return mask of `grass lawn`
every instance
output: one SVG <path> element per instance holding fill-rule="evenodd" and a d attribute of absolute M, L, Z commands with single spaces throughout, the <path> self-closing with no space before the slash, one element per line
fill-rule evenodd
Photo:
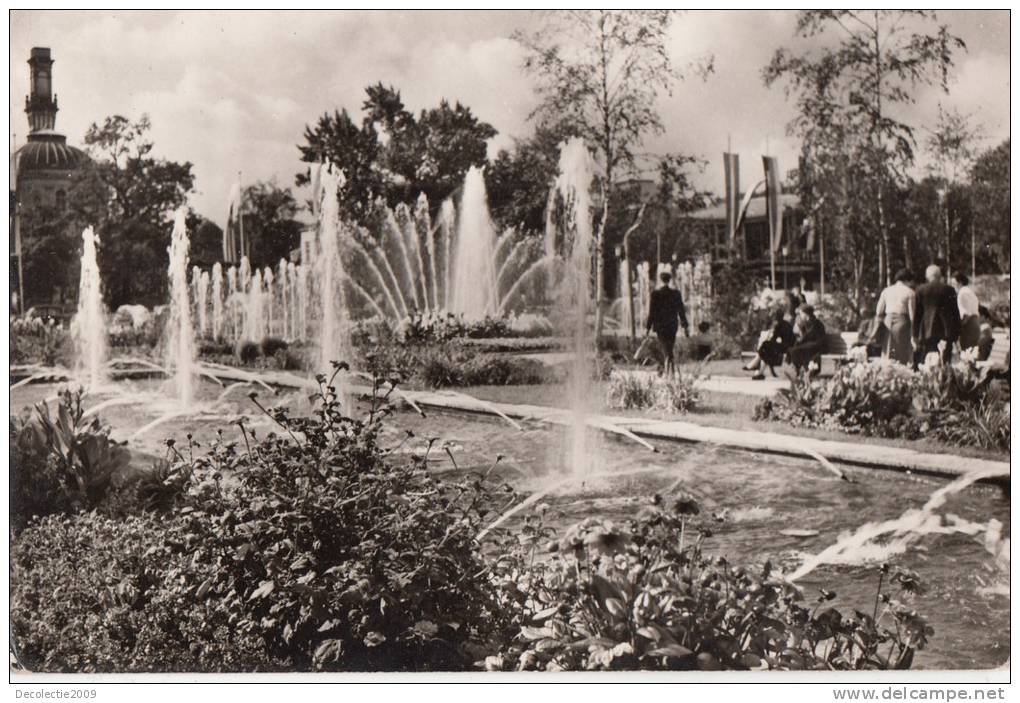
<path fill-rule="evenodd" d="M 932 440 L 922 439 L 918 441 L 859 436 L 830 430 L 796 427 L 780 422 L 752 420 L 753 409 L 761 399 L 741 394 L 703 391 L 698 409 L 689 414 L 677 414 L 653 409 L 641 410 L 626 410 L 610 408 L 604 405 L 598 410 L 607 414 L 668 420 L 681 420 L 701 425 L 739 430 L 750 430 L 827 440 L 912 449 L 923 452 L 996 460 L 1009 460 L 1009 454 L 976 448 L 955 446 Z M 461 392 L 492 402 L 560 407 L 566 395 L 564 386 L 559 384 L 512 386 L 480 386 L 456 389 Z M 597 397 L 605 398 L 605 384 L 598 383 L 593 390 Z"/>

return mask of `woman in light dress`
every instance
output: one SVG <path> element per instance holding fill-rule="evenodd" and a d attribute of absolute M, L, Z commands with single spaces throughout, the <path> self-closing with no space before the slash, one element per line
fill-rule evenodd
<path fill-rule="evenodd" d="M 981 321 L 979 300 L 975 292 L 969 285 L 969 277 L 960 271 L 953 275 L 952 284 L 957 293 L 957 300 L 961 324 L 959 340 L 960 349 L 965 350 L 978 346 L 981 336 Z"/>
<path fill-rule="evenodd" d="M 915 292 L 910 285 L 913 275 L 906 269 L 902 269 L 896 273 L 894 284 L 887 287 L 881 293 L 877 307 L 876 316 L 884 325 L 886 329 L 883 357 L 895 360 L 906 365 L 912 365 L 913 361 L 912 331 L 916 302 Z"/>

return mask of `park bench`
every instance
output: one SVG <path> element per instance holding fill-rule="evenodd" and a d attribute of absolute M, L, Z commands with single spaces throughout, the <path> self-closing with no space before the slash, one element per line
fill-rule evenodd
<path fill-rule="evenodd" d="M 820 364 L 827 360 L 831 361 L 837 366 L 846 360 L 848 351 L 857 341 L 859 336 L 857 332 L 830 332 L 825 335 L 824 345 L 820 357 Z M 745 358 L 755 357 L 755 352 L 751 351 L 745 351 L 740 355 Z"/>
<path fill-rule="evenodd" d="M 1005 368 L 1009 353 L 1009 332 L 1006 330 L 993 330 L 993 345 L 988 359 L 983 361 L 978 362 L 978 366 L 985 366 L 993 368 Z"/>

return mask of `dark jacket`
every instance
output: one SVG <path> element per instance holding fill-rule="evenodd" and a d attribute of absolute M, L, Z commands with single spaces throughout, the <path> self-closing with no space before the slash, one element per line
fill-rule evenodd
<path fill-rule="evenodd" d="M 678 290 L 668 287 L 662 287 L 651 292 L 648 317 L 646 323 L 646 329 L 653 329 L 656 333 L 675 334 L 678 328 L 678 322 L 685 328 L 689 327 L 682 296 Z"/>
<path fill-rule="evenodd" d="M 793 327 L 788 321 L 784 320 L 775 323 L 772 329 L 772 335 L 770 340 L 779 344 L 784 351 L 796 342 L 796 335 Z"/>
<path fill-rule="evenodd" d="M 952 344 L 959 336 L 961 324 L 955 290 L 950 286 L 943 283 L 935 282 L 921 285 L 916 292 L 916 308 L 914 320 L 914 336 L 923 340 L 945 340 Z"/>
<path fill-rule="evenodd" d="M 817 318 L 810 318 L 807 323 L 801 331 L 801 333 L 796 342 L 796 345 L 819 344 L 824 342 L 826 334 L 825 325 Z"/>

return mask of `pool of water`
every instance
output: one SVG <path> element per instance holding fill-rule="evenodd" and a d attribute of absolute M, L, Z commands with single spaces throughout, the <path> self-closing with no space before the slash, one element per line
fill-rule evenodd
<path fill-rule="evenodd" d="M 681 487 L 698 498 L 703 512 L 720 516 L 705 544 L 708 552 L 725 555 L 732 563 L 758 563 L 768 558 L 791 569 L 864 523 L 895 519 L 908 509 L 921 507 L 947 481 L 886 471 L 845 468 L 855 482 L 842 482 L 815 462 L 704 445 L 656 442 L 657 454 L 623 438 L 605 436 L 594 442 L 590 466 L 580 468 L 596 478 L 578 479 L 541 500 L 552 507 L 546 521 L 562 528 L 592 515 L 620 520 L 634 515 L 658 492 Z M 1001 666 L 1010 656 L 1009 598 L 1004 576 L 977 539 L 961 534 L 928 535 L 889 562 L 918 571 L 930 589 L 911 600 L 936 630 L 927 648 L 916 657 L 914 667 L 941 669 L 991 668 Z M 518 430 L 495 417 L 429 410 L 427 418 L 401 411 L 390 420 L 385 440 L 402 452 L 420 451 L 429 437 L 436 437 L 451 450 L 430 452 L 430 465 L 437 473 L 487 470 L 499 454 L 503 457 L 493 472 L 526 494 L 545 490 L 571 474 L 564 467 L 565 430 L 529 421 Z M 126 405 L 111 404 L 99 413 L 121 440 L 127 440 L 139 463 L 164 452 L 166 437 L 183 443 L 188 432 L 203 445 L 214 440 L 217 428 L 241 438 L 230 420 L 244 414 L 260 435 L 273 427 L 245 396 L 252 388 L 240 386 L 218 401 L 224 389 L 208 382 L 200 386 L 199 415 L 176 416 L 136 437 L 137 431 L 176 409 L 162 397 L 157 381 L 123 383 L 90 401 L 95 404 L 117 396 L 132 400 Z M 839 593 L 835 606 L 845 611 L 854 607 L 871 611 L 878 576 L 874 562 L 822 566 L 798 581 L 810 599 L 821 586 Z M 995 486 L 980 483 L 952 496 L 939 512 L 978 522 L 999 519 L 1007 536 L 1011 527 L 1009 494 Z M 30 385 L 12 391 L 12 413 L 54 395 L 57 385 Z M 298 412 L 309 408 L 306 391 L 273 397 L 262 389 L 259 400 L 265 404 L 283 404 Z M 815 535 L 800 537 L 781 534 L 791 528 Z M 417 435 L 408 441 L 405 429 Z"/>

